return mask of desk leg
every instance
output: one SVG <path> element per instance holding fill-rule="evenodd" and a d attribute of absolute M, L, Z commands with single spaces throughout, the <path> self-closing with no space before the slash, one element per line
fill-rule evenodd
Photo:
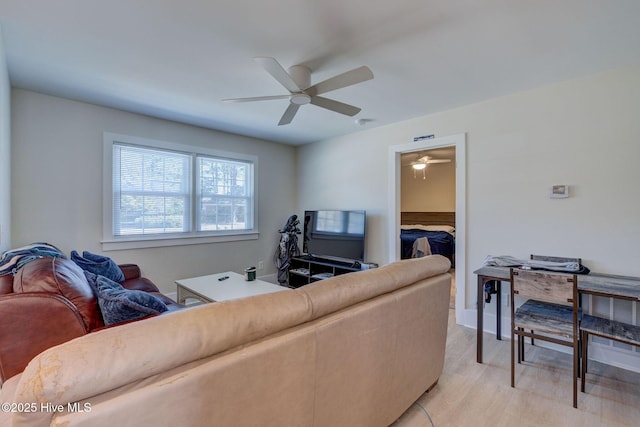
<path fill-rule="evenodd" d="M 484 277 L 478 275 L 477 282 L 477 363 L 483 363 L 483 326 L 484 290 Z"/>
<path fill-rule="evenodd" d="M 497 340 L 501 340 L 501 294 L 502 296 L 501 289 L 501 281 L 497 280 L 499 281 L 496 281 L 496 288 L 497 292 L 496 299 L 497 306 L 496 311 L 497 320 L 496 321 L 496 338 Z"/>

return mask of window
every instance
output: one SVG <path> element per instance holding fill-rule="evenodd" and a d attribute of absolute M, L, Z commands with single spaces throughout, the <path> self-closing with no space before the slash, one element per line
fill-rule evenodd
<path fill-rule="evenodd" d="M 197 191 L 199 212 L 200 212 L 198 229 L 202 231 L 209 230 L 231 230 L 252 228 L 252 220 L 249 211 L 252 203 L 250 193 L 249 181 L 251 165 L 249 163 L 209 157 L 198 156 L 197 160 L 198 168 L 198 187 Z"/>
<path fill-rule="evenodd" d="M 113 235 L 118 236 L 182 233 L 190 231 L 190 156 L 187 154 L 113 143 L 113 201 Z"/>
<path fill-rule="evenodd" d="M 103 249 L 115 249 L 197 243 L 257 238 L 255 206 L 254 178 L 257 161 L 253 156 L 221 152 L 204 148 L 105 133 L 104 141 L 105 169 L 104 196 L 105 210 Z"/>

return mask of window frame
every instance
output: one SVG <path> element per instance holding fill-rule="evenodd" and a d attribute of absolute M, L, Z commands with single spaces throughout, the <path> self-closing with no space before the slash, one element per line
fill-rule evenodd
<path fill-rule="evenodd" d="M 258 211 L 257 207 L 258 195 L 257 189 L 258 161 L 257 156 L 177 143 L 108 132 L 103 132 L 103 227 L 101 244 L 103 251 L 156 247 L 185 245 L 259 239 L 258 225 Z M 138 146 L 151 149 L 155 149 L 190 154 L 192 158 L 190 194 L 191 206 L 191 230 L 187 232 L 164 234 L 136 235 L 114 236 L 113 228 L 113 147 L 115 143 Z M 196 209 L 198 205 L 196 191 L 197 171 L 196 164 L 198 156 L 218 158 L 224 160 L 246 162 L 252 165 L 248 184 L 251 195 L 250 200 L 252 216 L 252 228 L 245 230 L 235 230 L 197 231 Z"/>

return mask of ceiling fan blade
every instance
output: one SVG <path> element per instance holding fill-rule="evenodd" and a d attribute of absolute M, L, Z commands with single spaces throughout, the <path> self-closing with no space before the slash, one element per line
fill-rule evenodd
<path fill-rule="evenodd" d="M 271 76 L 288 90 L 293 93 L 302 91 L 291 77 L 279 63 L 278 61 L 271 57 L 255 57 L 254 60 L 264 68 Z"/>
<path fill-rule="evenodd" d="M 274 96 L 267 96 L 255 97 L 241 98 L 223 99 L 222 102 L 236 103 L 245 102 L 261 101 L 270 100 L 287 99 L 291 97 L 291 95 L 276 95 Z"/>
<path fill-rule="evenodd" d="M 301 105 L 291 103 L 285 111 L 278 124 L 278 126 L 290 124 L 297 112 L 300 106 Z"/>
<path fill-rule="evenodd" d="M 322 97 L 316 96 L 312 96 L 310 102 L 312 104 L 332 111 L 349 116 L 353 116 L 360 112 L 361 108 L 330 99 Z"/>
<path fill-rule="evenodd" d="M 416 160 L 422 163 L 432 164 L 439 163 L 447 163 L 451 162 L 451 159 L 437 159 L 427 156 L 423 156 Z"/>
<path fill-rule="evenodd" d="M 348 71 L 318 83 L 305 90 L 305 92 L 312 96 L 324 93 L 360 83 L 371 79 L 374 77 L 372 71 L 366 66 L 361 66 L 361 67 Z"/>

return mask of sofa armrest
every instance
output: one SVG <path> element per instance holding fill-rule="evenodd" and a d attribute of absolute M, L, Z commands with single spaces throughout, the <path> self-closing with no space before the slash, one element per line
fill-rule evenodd
<path fill-rule="evenodd" d="M 141 277 L 141 271 L 138 265 L 136 264 L 119 264 L 118 266 L 124 274 L 125 280 L 129 280 L 134 279 Z"/>
<path fill-rule="evenodd" d="M 0 295 L 8 294 L 13 293 L 13 275 L 9 274 L 5 275 L 0 276 Z"/>
<path fill-rule="evenodd" d="M 170 311 L 182 308 L 182 306 L 160 292 L 158 287 L 149 279 L 145 277 L 142 277 L 141 270 L 137 264 L 120 264 L 119 266 L 123 272 L 126 280 L 120 284 L 125 288 L 131 290 L 137 290 L 151 293 L 163 301 L 168 307 Z"/>
<path fill-rule="evenodd" d="M 125 288 L 131 290 L 137 290 L 147 292 L 159 292 L 158 287 L 150 280 L 148 278 L 142 277 L 141 270 L 137 264 L 118 264 L 125 277 L 125 281 L 120 284 Z"/>
<path fill-rule="evenodd" d="M 26 366 L 36 355 L 49 348 L 83 335 L 87 333 L 84 321 L 77 309 L 69 300 L 58 294 L 42 293 L 20 293 L 0 296 L 0 341 L 0 378 L 3 382 L 7 379 L 22 372 Z"/>

